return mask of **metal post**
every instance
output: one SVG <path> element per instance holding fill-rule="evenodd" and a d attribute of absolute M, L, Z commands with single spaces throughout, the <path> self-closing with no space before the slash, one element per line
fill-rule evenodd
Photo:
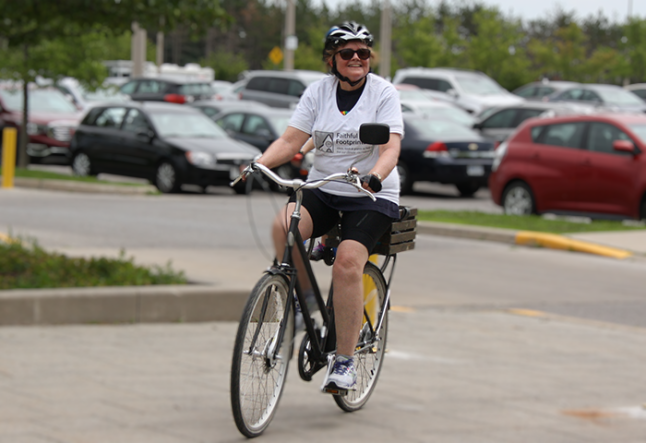
<path fill-rule="evenodd" d="M 164 34 L 161 29 L 157 32 L 156 41 L 156 60 L 157 70 L 159 74 L 161 71 L 161 66 L 164 62 Z M 164 17 L 160 17 L 160 27 L 163 27 L 164 23 Z"/>
<path fill-rule="evenodd" d="M 297 44 L 295 33 L 295 7 L 294 0 L 286 0 L 287 2 L 286 20 L 285 31 L 285 49 L 284 70 L 289 71 L 294 70 L 294 51 Z"/>
<path fill-rule="evenodd" d="M 383 0 L 383 4 L 381 16 L 381 36 L 379 72 L 380 76 L 386 79 L 390 79 L 391 51 L 391 43 L 392 18 L 390 0 Z"/>
<path fill-rule="evenodd" d="M 14 184 L 14 180 L 16 159 L 16 150 L 17 130 L 13 127 L 7 127 L 3 129 L 2 170 L 2 188 L 13 188 Z"/>
<path fill-rule="evenodd" d="M 139 27 L 138 22 L 133 22 L 132 27 L 131 52 L 132 65 L 131 78 L 141 77 L 144 73 L 144 66 L 146 59 L 146 30 Z"/>

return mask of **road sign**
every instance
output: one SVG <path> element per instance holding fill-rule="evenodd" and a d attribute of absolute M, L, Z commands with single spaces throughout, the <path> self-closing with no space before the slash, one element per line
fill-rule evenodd
<path fill-rule="evenodd" d="M 269 56 L 270 60 L 276 65 L 280 63 L 283 59 L 283 54 L 282 50 L 278 47 L 276 46 L 270 51 Z"/>

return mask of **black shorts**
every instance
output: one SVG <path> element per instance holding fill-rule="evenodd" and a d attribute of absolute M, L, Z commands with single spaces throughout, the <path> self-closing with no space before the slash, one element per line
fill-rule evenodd
<path fill-rule="evenodd" d="M 370 254 L 376 245 L 380 237 L 391 228 L 394 218 L 379 211 L 362 208 L 360 204 L 358 210 L 345 209 L 341 211 L 337 208 L 329 205 L 318 197 L 316 192 L 309 190 L 303 190 L 303 205 L 312 217 L 313 225 L 313 238 L 319 237 L 327 233 L 340 221 L 341 225 L 341 240 L 354 240 L 364 245 Z M 295 195 L 291 195 L 290 202 L 295 201 Z M 348 197 L 340 199 L 351 200 L 355 199 Z"/>

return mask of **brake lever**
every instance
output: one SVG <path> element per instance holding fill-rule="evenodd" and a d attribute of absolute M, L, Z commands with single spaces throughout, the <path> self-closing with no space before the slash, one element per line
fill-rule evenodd
<path fill-rule="evenodd" d="M 254 163 L 253 162 L 248 165 L 247 166 L 236 179 L 229 184 L 229 186 L 234 187 L 239 181 L 244 180 L 255 171 L 254 166 L 253 168 Z"/>
<path fill-rule="evenodd" d="M 363 188 L 358 169 L 355 167 L 351 167 L 347 172 L 347 176 L 359 191 L 364 193 L 368 195 L 373 201 L 377 201 L 375 195 L 371 192 L 364 188 Z"/>

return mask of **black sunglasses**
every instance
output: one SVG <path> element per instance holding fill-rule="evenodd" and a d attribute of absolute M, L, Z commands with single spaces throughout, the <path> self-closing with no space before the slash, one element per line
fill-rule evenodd
<path fill-rule="evenodd" d="M 363 48 L 355 50 L 347 48 L 341 50 L 337 52 L 343 60 L 350 60 L 353 58 L 355 53 L 356 53 L 360 60 L 366 60 L 370 58 L 371 53 L 370 49 Z"/>

